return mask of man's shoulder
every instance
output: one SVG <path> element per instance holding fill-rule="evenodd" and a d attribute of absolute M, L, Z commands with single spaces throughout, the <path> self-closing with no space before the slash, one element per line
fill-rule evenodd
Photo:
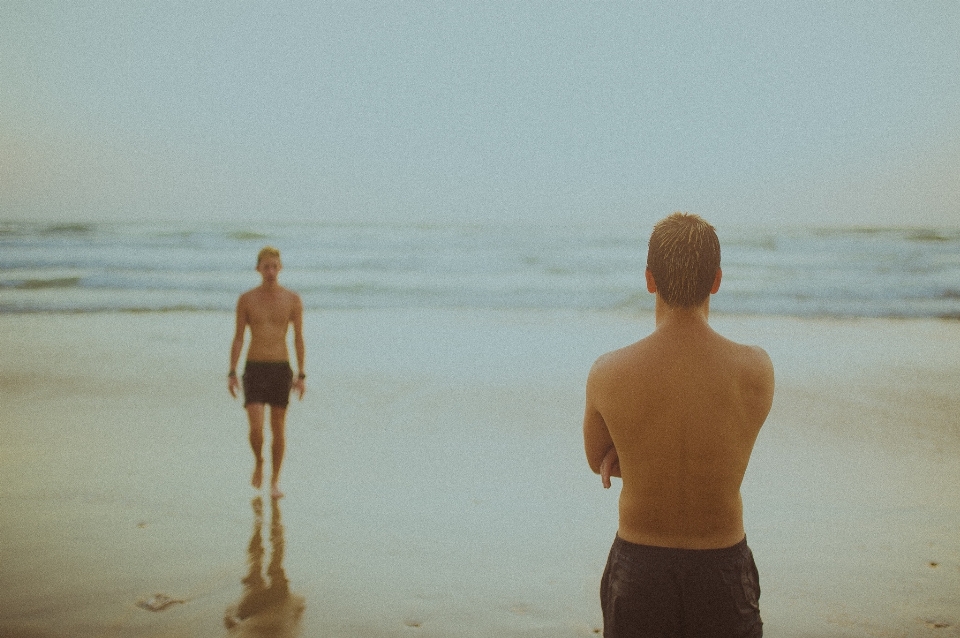
<path fill-rule="evenodd" d="M 744 344 L 728 341 L 731 348 L 731 360 L 743 379 L 760 387 L 772 387 L 774 371 L 772 361 L 768 353 L 761 346 Z"/>
<path fill-rule="evenodd" d="M 250 303 L 255 297 L 259 288 L 252 288 L 240 294 L 238 298 L 238 305 L 245 305 Z"/>
<path fill-rule="evenodd" d="M 282 288 L 284 303 L 290 310 L 290 311 L 295 313 L 302 310 L 302 300 L 299 294 L 292 290 L 286 288 Z"/>
<path fill-rule="evenodd" d="M 751 367 L 760 368 L 772 367 L 772 362 L 767 352 L 761 347 L 757 345 L 742 344 L 728 340 L 731 345 L 736 356 L 745 364 Z"/>
<path fill-rule="evenodd" d="M 647 346 L 647 340 L 649 337 L 644 339 L 605 353 L 599 356 L 595 361 L 591 369 L 591 376 L 596 376 L 610 373 L 614 373 L 625 366 L 635 368 L 638 362 L 643 359 L 643 353 Z"/>

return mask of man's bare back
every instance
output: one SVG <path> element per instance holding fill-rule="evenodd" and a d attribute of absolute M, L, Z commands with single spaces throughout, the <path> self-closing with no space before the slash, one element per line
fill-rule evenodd
<path fill-rule="evenodd" d="M 655 330 L 642 340 L 599 357 L 588 375 L 583 429 L 585 451 L 590 468 L 601 475 L 604 487 L 610 487 L 610 476 L 622 477 L 618 530 L 601 579 L 600 596 L 606 638 L 644 635 L 761 638 L 763 625 L 759 609 L 759 574 L 745 535 L 740 488 L 757 435 L 771 407 L 774 387 L 773 366 L 763 349 L 737 344 L 716 333 L 708 324 L 710 296 L 718 292 L 722 278 L 720 244 L 714 228 L 699 216 L 676 212 L 657 223 L 650 237 L 645 275 L 648 292 L 655 294 Z"/>
<path fill-rule="evenodd" d="M 587 456 L 591 468 L 597 473 L 612 444 L 615 450 L 623 483 L 620 499 L 619 537 L 637 544 L 696 549 L 729 547 L 744 539 L 740 487 L 757 434 L 771 406 L 773 391 L 773 368 L 764 350 L 734 343 L 714 332 L 700 312 L 661 310 L 656 330 L 648 338 L 600 357 L 589 374 L 584 428 Z"/>

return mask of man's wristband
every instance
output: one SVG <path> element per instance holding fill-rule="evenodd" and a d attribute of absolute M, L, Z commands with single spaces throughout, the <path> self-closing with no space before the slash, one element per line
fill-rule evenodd
<path fill-rule="evenodd" d="M 232 378 L 237 376 L 235 370 L 230 370 L 228 373 L 228 378 Z"/>
<path fill-rule="evenodd" d="M 306 374 L 302 372 L 298 374 L 298 379 L 303 380 L 306 378 Z"/>

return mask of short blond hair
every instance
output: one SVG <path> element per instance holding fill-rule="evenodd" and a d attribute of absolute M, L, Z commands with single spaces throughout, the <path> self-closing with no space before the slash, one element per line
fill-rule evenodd
<path fill-rule="evenodd" d="M 661 298 L 670 306 L 686 308 L 698 306 L 709 297 L 720 263 L 720 245 L 714 227 L 697 215 L 677 211 L 656 224 L 650 238 L 648 250 L 647 267 L 652 274 Z"/>
<path fill-rule="evenodd" d="M 262 260 L 269 257 L 274 257 L 280 260 L 280 252 L 277 248 L 270 246 L 264 246 L 259 252 L 257 258 L 257 266 L 259 266 Z"/>

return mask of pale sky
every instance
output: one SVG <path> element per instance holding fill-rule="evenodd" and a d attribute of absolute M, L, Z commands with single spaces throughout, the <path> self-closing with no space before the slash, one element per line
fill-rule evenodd
<path fill-rule="evenodd" d="M 717 223 L 804 223 L 876 225 L 960 226 L 960 2 L 918 0 L 634 2 L 276 2 L 8 1 L 0 5 L 0 220 L 225 220 L 229 219 L 347 221 L 601 221 L 617 223 L 689 209 Z"/>

